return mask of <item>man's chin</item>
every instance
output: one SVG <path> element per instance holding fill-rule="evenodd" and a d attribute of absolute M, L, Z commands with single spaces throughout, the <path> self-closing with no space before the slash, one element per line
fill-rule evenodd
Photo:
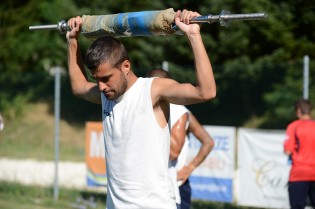
<path fill-rule="evenodd" d="M 114 98 L 110 96 L 105 96 L 107 100 L 114 100 Z"/>
<path fill-rule="evenodd" d="M 116 100 L 118 97 L 116 95 L 110 94 L 105 94 L 106 99 L 109 100 Z"/>

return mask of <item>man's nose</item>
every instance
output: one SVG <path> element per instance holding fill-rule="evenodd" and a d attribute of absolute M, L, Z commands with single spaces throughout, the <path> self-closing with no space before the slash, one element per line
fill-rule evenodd
<path fill-rule="evenodd" d="M 106 91 L 106 89 L 109 87 L 105 84 L 106 83 L 100 82 L 98 83 L 99 89 L 101 92 Z"/>

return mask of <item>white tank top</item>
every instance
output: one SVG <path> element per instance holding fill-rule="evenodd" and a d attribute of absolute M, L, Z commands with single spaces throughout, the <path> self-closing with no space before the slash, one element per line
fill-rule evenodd
<path fill-rule="evenodd" d="M 154 78 L 138 78 L 135 84 L 123 95 L 115 101 L 111 101 L 107 100 L 103 93 L 101 95 L 102 101 L 104 140 L 105 138 L 105 147 L 106 169 L 108 181 L 106 209 L 143 209 L 171 209 L 176 208 L 174 192 L 168 171 L 168 166 L 170 147 L 170 137 L 169 126 L 161 128 L 156 120 L 153 110 L 151 98 L 151 85 Z"/>
<path fill-rule="evenodd" d="M 177 160 L 170 160 L 169 165 L 169 171 L 172 181 L 175 192 L 176 203 L 181 205 L 181 199 L 180 195 L 179 188 L 178 186 L 183 183 L 177 181 L 177 171 L 181 169 L 184 165 L 186 154 L 188 147 L 188 138 L 186 134 L 185 136 L 185 141 L 183 147 Z M 189 124 L 189 110 L 183 105 L 170 104 L 170 121 L 171 127 L 172 129 L 175 124 L 184 114 L 188 114 L 188 120 L 186 124 L 185 129 L 187 131 Z"/>

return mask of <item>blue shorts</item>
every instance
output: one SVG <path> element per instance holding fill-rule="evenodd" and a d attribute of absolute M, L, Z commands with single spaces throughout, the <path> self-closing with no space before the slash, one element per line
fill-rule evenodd
<path fill-rule="evenodd" d="M 310 204 L 314 209 L 315 207 L 315 181 L 298 181 L 296 182 L 289 182 L 288 187 L 289 194 L 289 198 L 291 209 L 304 209 L 304 208 L 307 204 L 307 200 L 309 200 Z"/>
<path fill-rule="evenodd" d="M 188 178 L 187 180 L 184 184 L 179 187 L 181 200 L 180 209 L 189 209 L 191 204 L 191 189 L 190 184 Z"/>

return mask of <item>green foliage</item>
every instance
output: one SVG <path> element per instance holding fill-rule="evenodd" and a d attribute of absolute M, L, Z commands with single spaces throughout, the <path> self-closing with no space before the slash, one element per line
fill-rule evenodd
<path fill-rule="evenodd" d="M 196 11 L 203 15 L 212 14 L 219 14 L 223 9 L 234 13 L 245 13 L 266 12 L 268 16 L 267 20 L 249 21 L 239 21 L 231 22 L 229 27 L 222 27 L 217 23 L 203 25 L 202 30 L 203 39 L 214 69 L 218 91 L 217 98 L 211 102 L 190 107 L 196 115 L 201 117 L 201 122 L 207 124 L 240 126 L 253 117 L 265 118 L 260 127 L 281 128 L 292 118 L 285 110 L 291 107 L 293 101 L 302 96 L 302 59 L 307 53 L 310 57 L 310 75 L 314 74 L 315 41 L 315 27 L 313 23 L 315 19 L 315 6 L 312 1 L 259 0 L 255 1 L 240 0 L 208 1 L 204 0 L 196 1 L 177 1 L 173 0 L 163 1 L 152 1 L 110 0 L 105 2 L 101 0 L 88 1 L 84 0 L 72 0 L 68 1 L 56 0 L 47 1 L 29 0 L 22 1 L 14 0 L 4 0 L 0 6 L 0 37 L 1 41 L 0 56 L 0 111 L 10 117 L 14 117 L 21 108 L 21 103 L 29 101 L 53 99 L 53 78 L 49 74 L 49 69 L 53 66 L 67 67 L 67 47 L 65 36 L 55 31 L 28 31 L 28 25 L 56 24 L 59 20 L 66 20 L 74 16 L 86 14 L 112 14 L 116 13 L 174 8 L 175 10 L 185 8 Z M 139 76 L 144 76 L 149 69 L 160 66 L 163 61 L 168 61 L 171 73 L 175 79 L 181 82 L 195 82 L 194 73 L 193 57 L 185 36 L 174 36 L 160 37 L 143 37 L 121 38 L 130 52 L 133 67 Z M 92 41 L 81 36 L 80 40 L 83 53 Z M 63 102 L 72 107 L 76 105 L 70 103 L 79 101 L 67 96 Z M 310 99 L 315 102 L 314 95 L 314 83 L 311 79 L 310 86 Z M 68 82 L 65 78 L 61 86 L 67 87 Z M 70 119 L 75 120 L 87 119 L 83 117 Z M 78 109 L 78 115 L 83 112 Z"/>

